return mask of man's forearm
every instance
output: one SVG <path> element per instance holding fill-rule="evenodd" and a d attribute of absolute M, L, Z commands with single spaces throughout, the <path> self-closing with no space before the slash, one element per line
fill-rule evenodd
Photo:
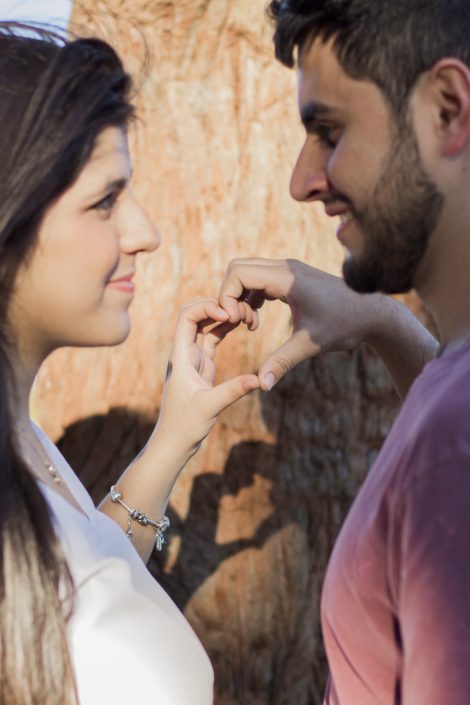
<path fill-rule="evenodd" d="M 419 320 L 402 304 L 392 299 L 380 296 L 377 301 L 380 312 L 377 318 L 378 322 L 364 342 L 369 345 L 382 360 L 388 371 L 399 396 L 404 398 L 413 382 L 420 373 L 426 363 L 435 357 L 439 348 L 439 343 Z"/>

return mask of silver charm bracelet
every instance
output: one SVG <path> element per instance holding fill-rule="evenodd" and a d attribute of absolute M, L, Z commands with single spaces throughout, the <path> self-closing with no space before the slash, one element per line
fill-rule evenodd
<path fill-rule="evenodd" d="M 170 519 L 164 514 L 161 520 L 157 521 L 151 519 L 144 513 L 130 507 L 124 502 L 122 494 L 117 489 L 114 484 L 110 489 L 111 501 L 119 504 L 127 510 L 128 514 L 128 528 L 126 532 L 127 537 L 131 540 L 133 533 L 131 529 L 131 520 L 136 521 L 142 526 L 151 526 L 156 530 L 155 543 L 156 550 L 161 551 L 165 542 L 165 533 L 168 529 L 170 525 Z"/>

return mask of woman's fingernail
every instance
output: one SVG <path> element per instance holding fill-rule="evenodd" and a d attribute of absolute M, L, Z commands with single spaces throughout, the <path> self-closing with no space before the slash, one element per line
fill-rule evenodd
<path fill-rule="evenodd" d="M 263 380 L 268 391 L 270 391 L 274 386 L 276 382 L 276 380 L 273 374 L 272 373 L 268 373 L 264 378 Z"/>

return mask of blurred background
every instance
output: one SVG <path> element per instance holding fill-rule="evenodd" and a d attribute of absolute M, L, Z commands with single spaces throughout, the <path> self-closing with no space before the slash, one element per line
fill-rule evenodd
<path fill-rule="evenodd" d="M 78 5 L 62 2 L 54 17 L 71 14 L 73 32 L 98 34 L 114 44 L 135 76 L 140 119 L 131 134 L 135 173 L 134 188 L 164 236 L 160 251 L 138 262 L 137 294 L 132 307 L 133 330 L 126 344 L 114 349 L 60 350 L 47 361 L 37 381 L 33 402 L 35 415 L 75 468 L 97 501 L 146 442 L 157 417 L 174 321 L 179 305 L 195 296 L 216 294 L 228 262 L 235 257 L 298 258 L 333 273 L 339 273 L 343 256 L 334 236 L 336 224 L 324 216 L 321 206 L 294 203 L 287 192 L 290 173 L 303 137 L 297 113 L 295 73 L 280 66 L 273 58 L 272 29 L 264 15 L 266 0 L 83 0 Z M 254 394 L 223 414 L 210 438 L 184 471 L 173 492 L 169 513 L 172 521 L 171 539 L 165 551 L 151 560 L 151 570 L 187 616 L 205 646 L 216 670 L 216 705 L 320 705 L 327 675 L 319 625 L 319 598 L 326 562 L 343 518 L 394 417 L 398 401 L 381 363 L 364 348 L 351 353 L 333 354 L 306 362 L 288 375 L 270 394 Z M 290 316 L 282 303 L 263 307 L 259 332 L 237 331 L 219 354 L 218 379 L 257 369 L 261 360 L 290 334 Z M 22 0 L 24 16 L 53 4 Z M 409 296 L 407 302 L 420 314 L 419 302 Z"/>

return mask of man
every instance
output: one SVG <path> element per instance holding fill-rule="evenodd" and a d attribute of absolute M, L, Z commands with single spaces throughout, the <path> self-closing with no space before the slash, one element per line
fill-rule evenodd
<path fill-rule="evenodd" d="M 220 293 L 220 302 L 237 319 L 236 299 L 247 298 L 256 309 L 266 300 L 277 298 L 291 305 L 294 335 L 262 364 L 259 374 L 264 389 L 268 389 L 296 364 L 319 351 L 345 349 L 366 341 L 382 357 L 405 403 L 345 522 L 333 552 L 325 580 L 322 599 L 322 626 L 331 674 L 325 697 L 327 705 L 458 705 L 470 702 L 470 249 L 470 2 L 463 0 L 273 0 L 270 11 L 276 22 L 276 56 L 289 67 L 297 56 L 299 109 L 307 135 L 292 176 L 291 191 L 295 199 L 322 203 L 328 215 L 341 217 L 338 238 L 348 251 L 343 270 L 346 283 L 296 261 L 237 260 L 230 265 Z M 399 293 L 415 287 L 436 322 L 442 348 L 437 356 L 437 343 L 403 307 L 380 293 Z"/>

